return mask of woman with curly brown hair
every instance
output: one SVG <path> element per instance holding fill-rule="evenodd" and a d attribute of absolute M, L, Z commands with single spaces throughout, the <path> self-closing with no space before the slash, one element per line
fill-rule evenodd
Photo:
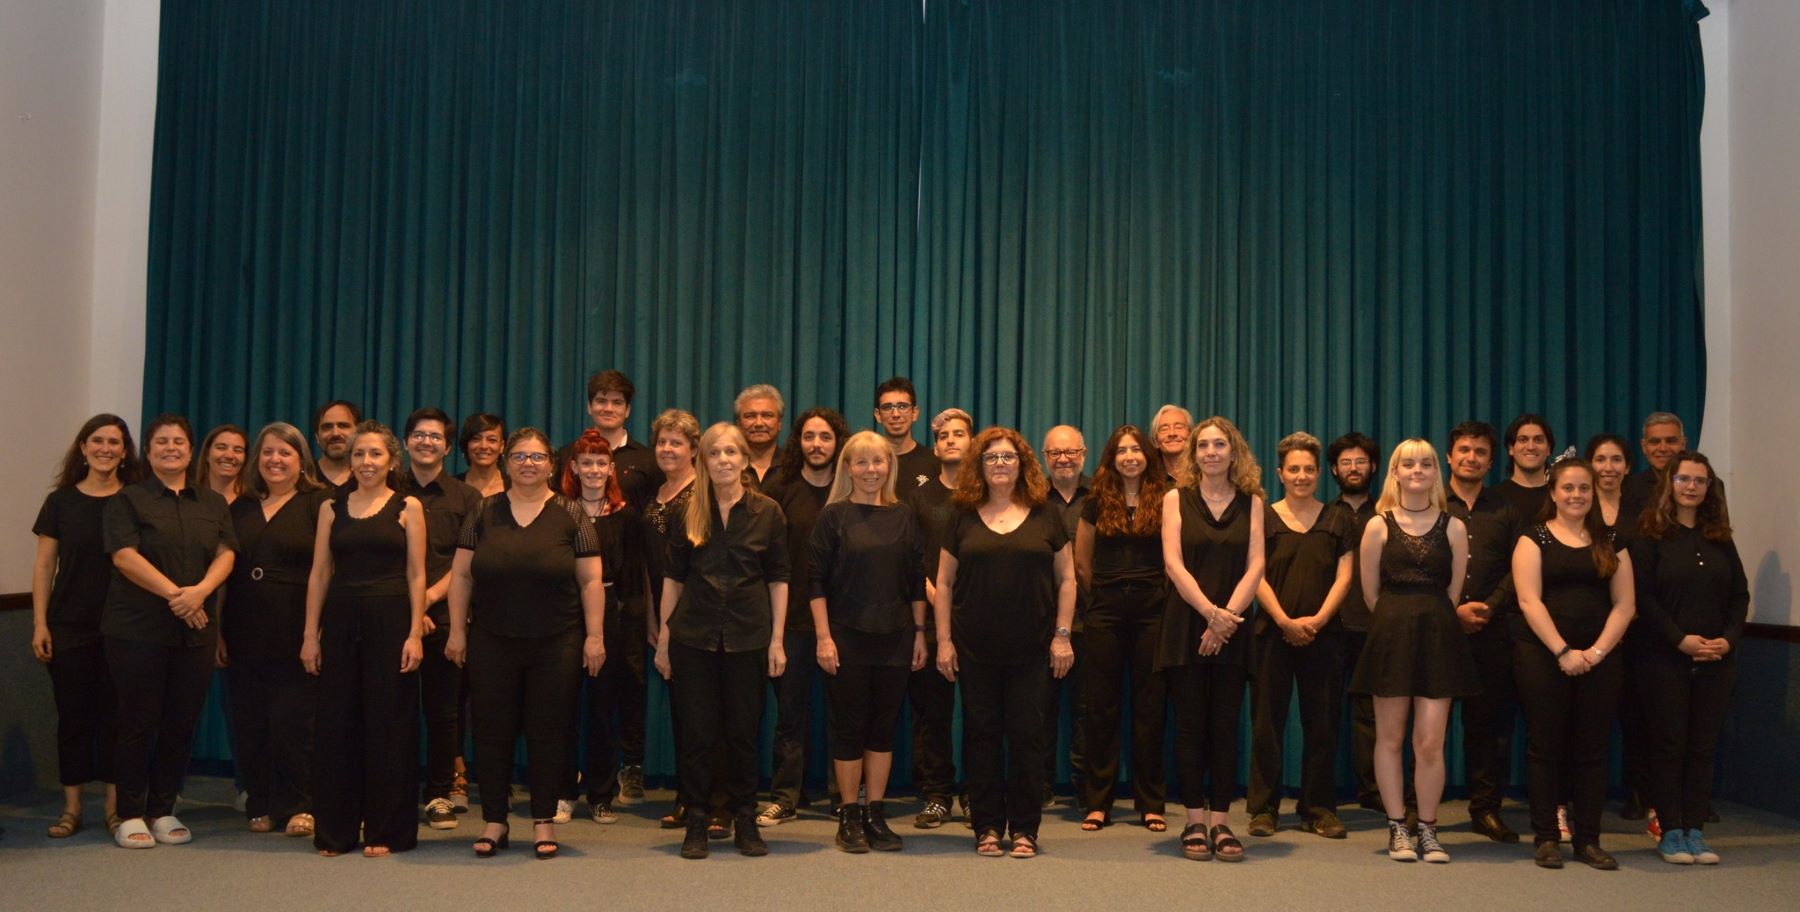
<path fill-rule="evenodd" d="M 964 752 L 977 854 L 999 858 L 1003 833 L 1011 833 L 1013 857 L 1029 858 L 1037 855 L 1046 731 L 1045 707 L 1050 680 L 1067 674 L 1075 658 L 1069 639 L 1077 592 L 1071 545 L 1056 514 L 1045 504 L 1048 484 L 1029 444 L 1013 429 L 992 426 L 978 434 L 970 448 L 978 470 L 962 472 L 951 502 L 958 508 L 940 552 L 935 604 L 939 670 L 948 680 L 960 680 L 965 730 Z"/>

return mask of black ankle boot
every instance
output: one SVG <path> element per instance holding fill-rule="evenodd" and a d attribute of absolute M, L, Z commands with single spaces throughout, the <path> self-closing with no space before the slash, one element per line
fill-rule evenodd
<path fill-rule="evenodd" d="M 867 805 L 863 815 L 864 828 L 866 832 L 868 845 L 876 851 L 899 851 L 903 845 L 901 837 L 894 833 L 887 822 L 884 803 L 880 801 L 872 801 Z"/>
<path fill-rule="evenodd" d="M 835 841 L 838 850 L 853 854 L 864 854 L 870 850 L 870 843 L 865 828 L 863 814 L 860 806 L 854 803 L 839 805 L 836 811 L 838 824 Z"/>
<path fill-rule="evenodd" d="M 744 811 L 736 815 L 733 838 L 735 847 L 743 855 L 751 857 L 760 857 L 768 854 L 768 847 L 760 835 L 753 812 Z"/>
<path fill-rule="evenodd" d="M 681 857 L 688 859 L 703 859 L 709 856 L 706 815 L 696 814 L 687 814 L 686 819 L 686 830 L 680 853 Z"/>

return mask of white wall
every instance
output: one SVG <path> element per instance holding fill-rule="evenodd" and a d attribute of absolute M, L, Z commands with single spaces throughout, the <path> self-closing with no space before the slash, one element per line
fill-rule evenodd
<path fill-rule="evenodd" d="M 1792 48 L 1800 33 L 1800 4 L 1788 0 L 1712 0 L 1715 11 L 1728 6 L 1730 139 L 1727 162 L 1729 187 L 1730 359 L 1712 369 L 1710 383 L 1724 382 L 1735 405 L 1729 427 L 1732 518 L 1753 590 L 1753 621 L 1800 625 L 1792 594 L 1792 577 L 1800 560 L 1800 475 L 1794 462 L 1800 447 L 1800 388 L 1796 381 L 1797 348 L 1800 344 L 1800 107 L 1793 94 L 1800 85 L 1800 57 Z"/>
<path fill-rule="evenodd" d="M 0 450 L 0 594 L 28 591 L 32 545 L 28 532 L 63 448 L 86 417 L 101 410 L 118 412 L 134 423 L 140 410 L 150 158 L 154 113 L 158 4 L 156 0 L 0 0 L 0 380 L 10 438 Z"/>

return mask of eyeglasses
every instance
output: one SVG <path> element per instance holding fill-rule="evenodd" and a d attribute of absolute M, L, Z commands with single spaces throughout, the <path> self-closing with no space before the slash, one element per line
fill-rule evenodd
<path fill-rule="evenodd" d="M 1334 464 L 1340 468 L 1366 468 L 1371 465 L 1371 461 L 1367 458 L 1357 458 L 1353 459 L 1340 459 Z"/>
<path fill-rule="evenodd" d="M 1050 459 L 1078 458 L 1086 453 L 1085 448 L 1076 448 L 1072 449 L 1048 449 L 1044 451 L 1044 455 Z"/>
<path fill-rule="evenodd" d="M 439 433 L 426 431 L 415 431 L 408 436 L 410 440 L 425 442 L 434 442 L 441 443 L 446 441 L 445 435 Z"/>
<path fill-rule="evenodd" d="M 877 406 L 875 411 L 890 414 L 898 414 L 917 408 L 913 404 L 907 403 L 886 403 Z"/>
<path fill-rule="evenodd" d="M 1005 451 L 984 453 L 981 457 L 982 464 L 990 466 L 999 465 L 1011 465 L 1019 462 L 1019 455 L 1015 452 Z"/>
<path fill-rule="evenodd" d="M 529 464 L 540 465 L 548 462 L 550 458 L 549 454 L 538 452 L 516 452 L 509 455 L 510 461 L 517 465 Z"/>
<path fill-rule="evenodd" d="M 1710 484 L 1711 480 L 1709 476 L 1678 474 L 1671 477 L 1672 484 L 1679 487 L 1696 486 L 1705 490 Z"/>

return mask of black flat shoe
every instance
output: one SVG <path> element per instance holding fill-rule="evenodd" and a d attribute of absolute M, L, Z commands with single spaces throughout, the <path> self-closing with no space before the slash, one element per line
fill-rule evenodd
<path fill-rule="evenodd" d="M 686 833 L 680 849 L 680 856 L 685 859 L 704 859 L 708 857 L 709 851 L 706 821 L 696 815 L 687 815 Z"/>
<path fill-rule="evenodd" d="M 748 857 L 765 857 L 769 851 L 766 843 L 762 838 L 753 816 L 749 814 L 741 814 L 736 818 L 733 837 L 734 844 L 739 853 Z"/>
<path fill-rule="evenodd" d="M 1519 835 L 1508 827 L 1495 811 L 1485 811 L 1474 816 L 1471 822 L 1471 830 L 1496 842 L 1507 844 L 1516 844 L 1519 840 Z"/>
<path fill-rule="evenodd" d="M 1301 825 L 1301 831 L 1310 832 L 1328 839 L 1347 839 L 1347 828 L 1334 813 L 1326 811 L 1307 818 Z"/>
<path fill-rule="evenodd" d="M 1541 868 L 1552 869 L 1561 869 L 1564 865 L 1564 861 L 1560 853 L 1558 842 L 1537 842 L 1534 852 L 1534 863 Z"/>
<path fill-rule="evenodd" d="M 509 830 L 502 832 L 498 838 L 484 836 L 475 840 L 473 846 L 474 854 L 479 858 L 492 858 L 500 851 L 510 847 Z"/>
<path fill-rule="evenodd" d="M 1615 858 L 1595 844 L 1589 844 L 1574 850 L 1576 859 L 1597 870 L 1617 870 L 1619 866 Z"/>
<path fill-rule="evenodd" d="M 884 802 L 874 801 L 862 809 L 862 818 L 867 844 L 876 851 L 900 851 L 903 847 L 903 840 L 891 828 L 887 821 Z"/>

